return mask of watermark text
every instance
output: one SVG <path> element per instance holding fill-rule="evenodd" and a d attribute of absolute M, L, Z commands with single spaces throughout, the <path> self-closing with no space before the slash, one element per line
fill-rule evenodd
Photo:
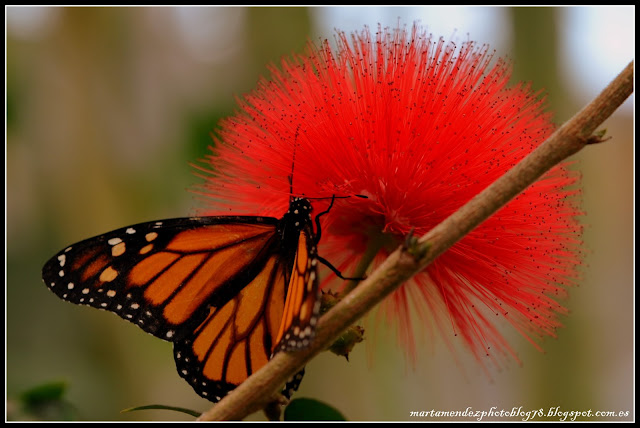
<path fill-rule="evenodd" d="M 524 421 L 543 420 L 575 421 L 579 419 L 584 420 L 595 418 L 612 420 L 629 417 L 630 413 L 628 410 L 605 411 L 601 410 L 595 411 L 591 409 L 585 410 L 563 410 L 560 406 L 556 406 L 544 409 L 526 409 L 522 406 L 516 407 L 509 409 L 501 409 L 495 406 L 485 410 L 481 410 L 468 407 L 463 410 L 437 410 L 433 409 L 429 410 L 413 411 L 408 412 L 410 417 L 421 418 L 465 419 L 481 421 L 485 419 L 508 419 L 512 420 L 516 419 Z"/>

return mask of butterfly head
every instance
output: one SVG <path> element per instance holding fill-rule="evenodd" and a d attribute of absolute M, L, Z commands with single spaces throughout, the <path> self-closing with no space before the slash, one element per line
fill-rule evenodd
<path fill-rule="evenodd" d="M 282 221 L 289 225 L 293 226 L 295 230 L 299 231 L 303 229 L 305 225 L 311 223 L 312 221 L 311 213 L 313 209 L 308 199 L 295 197 L 291 199 L 289 208 Z"/>

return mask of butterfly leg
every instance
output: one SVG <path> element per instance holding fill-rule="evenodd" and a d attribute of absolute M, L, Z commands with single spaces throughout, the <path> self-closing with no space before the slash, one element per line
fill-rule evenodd
<path fill-rule="evenodd" d="M 346 277 L 342 275 L 340 271 L 336 268 L 327 260 L 320 256 L 316 256 L 317 260 L 324 264 L 326 266 L 330 269 L 340 278 L 344 280 L 361 281 L 367 278 L 365 277 Z"/>
<path fill-rule="evenodd" d="M 327 260 L 317 255 L 318 260 L 329 268 L 340 278 L 344 280 L 348 280 L 359 281 L 366 279 L 366 277 L 346 277 L 342 275 L 340 271 L 336 268 Z M 316 235 L 316 244 L 320 241 L 321 235 L 321 227 L 319 219 L 321 215 L 327 214 L 331 209 L 337 196 L 333 195 L 329 207 L 324 211 L 318 214 L 315 219 L 316 227 L 317 230 Z"/>
<path fill-rule="evenodd" d="M 316 226 L 316 230 L 317 230 L 315 239 L 316 245 L 317 245 L 320 240 L 321 236 L 321 227 L 319 218 L 323 215 L 327 214 L 331 209 L 334 203 L 335 199 L 335 195 L 333 195 L 331 199 L 331 202 L 328 208 L 324 211 L 316 215 L 315 222 Z"/>

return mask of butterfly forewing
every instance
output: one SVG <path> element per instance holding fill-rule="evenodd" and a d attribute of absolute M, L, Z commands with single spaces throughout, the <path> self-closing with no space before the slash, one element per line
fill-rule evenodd
<path fill-rule="evenodd" d="M 209 302 L 227 298 L 232 295 L 236 286 L 259 269 L 269 250 L 276 242 L 276 219 L 253 217 L 204 217 L 175 219 L 143 223 L 118 230 L 77 243 L 63 250 L 46 263 L 43 269 L 43 281 L 58 296 L 73 303 L 87 305 L 113 312 L 159 338 L 170 340 L 178 333 L 185 333 L 184 325 L 196 323 Z"/>

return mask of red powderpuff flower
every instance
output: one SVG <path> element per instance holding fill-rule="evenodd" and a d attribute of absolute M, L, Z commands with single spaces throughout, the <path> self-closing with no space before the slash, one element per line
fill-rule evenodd
<path fill-rule="evenodd" d="M 313 197 L 361 194 L 369 198 L 338 199 L 330 214 L 322 217 L 323 234 L 319 252 L 349 275 L 363 254 L 375 253 L 374 266 L 401 243 L 408 232 L 424 234 L 472 198 L 542 143 L 553 131 L 549 115 L 542 112 L 543 102 L 526 86 L 507 87 L 511 65 L 470 41 L 459 45 L 429 36 L 414 25 L 410 32 L 405 29 L 378 30 L 373 40 L 368 29 L 349 37 L 339 32 L 335 52 L 326 40 L 318 47 L 310 44 L 305 54 L 282 60 L 281 69 L 271 67 L 271 80 L 259 80 L 258 88 L 240 100 L 241 112 L 221 122 L 210 157 L 204 193 L 216 203 L 206 214 L 242 213 L 280 217 L 288 205 L 293 166 L 293 193 Z M 390 318 L 396 318 L 401 340 L 413 351 L 414 335 L 410 320 L 413 310 L 426 322 L 431 315 L 445 337 L 460 334 L 478 357 L 514 354 L 494 325 L 495 319 L 504 318 L 536 345 L 539 337 L 552 336 L 560 325 L 556 315 L 567 312 L 557 301 L 577 277 L 581 229 L 578 223 L 577 176 L 565 164 L 559 165 L 454 246 L 385 301 L 382 308 Z M 329 202 L 314 201 L 318 213 Z"/>

